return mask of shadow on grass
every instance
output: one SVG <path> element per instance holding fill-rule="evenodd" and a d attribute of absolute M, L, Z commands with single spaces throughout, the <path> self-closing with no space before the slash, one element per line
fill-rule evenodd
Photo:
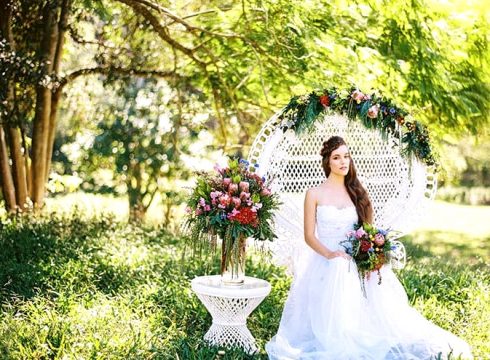
<path fill-rule="evenodd" d="M 407 252 L 407 256 L 415 261 L 427 259 L 442 258 L 446 261 L 450 261 L 453 265 L 461 265 L 468 266 L 474 269 L 485 267 L 490 260 L 490 237 L 483 238 L 471 237 L 464 233 L 437 231 L 423 231 L 402 237 L 400 240 L 404 243 Z"/>
<path fill-rule="evenodd" d="M 70 216 L 60 216 L 53 214 L 37 218 L 15 217 L 3 219 L 0 223 L 0 299 L 29 299 L 36 295 L 51 296 L 59 292 L 75 294 L 92 293 L 98 291 L 112 295 L 148 280 L 150 269 L 144 271 L 127 263 L 128 253 L 133 250 L 149 253 L 153 247 L 158 247 L 163 254 L 164 250 L 161 245 L 164 235 L 163 231 L 148 231 L 147 237 L 145 229 L 137 228 L 117 222 L 111 217 L 104 216 L 88 219 L 75 213 Z M 139 248 L 134 247 L 133 243 L 138 243 Z M 162 253 L 162 259 L 166 258 Z"/>

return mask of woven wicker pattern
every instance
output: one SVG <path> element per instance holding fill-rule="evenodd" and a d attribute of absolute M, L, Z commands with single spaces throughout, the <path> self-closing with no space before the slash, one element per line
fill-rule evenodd
<path fill-rule="evenodd" d="M 255 340 L 246 325 L 246 319 L 250 314 L 261 302 L 266 296 L 247 298 L 235 298 L 215 296 L 211 296 L 198 293 L 196 294 L 209 311 L 213 318 L 212 326 L 203 338 L 212 344 L 227 347 L 239 347 L 251 354 L 258 350 Z"/>

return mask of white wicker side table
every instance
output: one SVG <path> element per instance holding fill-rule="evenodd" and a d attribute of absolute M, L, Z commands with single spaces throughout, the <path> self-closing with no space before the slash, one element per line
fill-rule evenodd
<path fill-rule="evenodd" d="M 245 277 L 244 285 L 240 287 L 227 287 L 222 285 L 220 275 L 214 275 L 212 276 L 203 276 L 193 279 L 191 283 L 192 289 L 210 313 L 212 317 L 212 325 L 203 338 L 212 344 L 227 347 L 240 347 L 250 354 L 255 353 L 258 349 L 254 338 L 246 325 L 246 321 L 251 312 L 256 308 L 269 293 L 271 289 L 270 285 L 267 281 L 251 277 Z"/>

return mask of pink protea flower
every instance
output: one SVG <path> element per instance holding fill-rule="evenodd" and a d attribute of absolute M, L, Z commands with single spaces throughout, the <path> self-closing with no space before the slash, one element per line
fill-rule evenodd
<path fill-rule="evenodd" d="M 243 181 L 242 180 L 239 184 L 240 190 L 244 192 L 249 192 L 249 182 Z"/>
<path fill-rule="evenodd" d="M 265 188 L 261 190 L 260 195 L 265 196 L 270 196 L 271 194 L 271 190 L 269 189 Z"/>
<path fill-rule="evenodd" d="M 383 235 L 379 233 L 375 235 L 374 242 L 377 246 L 381 246 L 385 243 L 385 239 Z"/>
<path fill-rule="evenodd" d="M 250 193 L 242 191 L 240 194 L 240 199 L 243 201 L 250 198 Z"/>
<path fill-rule="evenodd" d="M 368 109 L 367 116 L 372 119 L 377 118 L 379 111 L 379 105 L 378 106 L 377 104 L 372 106 Z"/>
<path fill-rule="evenodd" d="M 228 187 L 228 191 L 230 194 L 234 194 L 238 192 L 238 185 L 234 183 L 230 183 Z"/>
<path fill-rule="evenodd" d="M 240 198 L 236 197 L 232 197 L 232 203 L 234 204 L 235 208 L 237 208 L 241 205 L 241 201 Z"/>
<path fill-rule="evenodd" d="M 227 187 L 229 186 L 231 182 L 231 178 L 223 178 L 223 184 L 226 188 Z"/>

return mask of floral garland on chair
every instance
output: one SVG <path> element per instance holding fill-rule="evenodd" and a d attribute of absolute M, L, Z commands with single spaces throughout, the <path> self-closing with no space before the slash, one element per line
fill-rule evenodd
<path fill-rule="evenodd" d="M 378 129 L 386 140 L 390 134 L 399 140 L 402 154 L 408 158 L 414 156 L 429 166 L 438 166 L 431 148 L 428 131 L 424 125 L 414 120 L 410 121 L 406 120 L 409 112 L 394 105 L 392 101 L 376 94 L 368 95 L 355 88 L 348 90 L 339 91 L 335 88 L 317 90 L 302 96 L 294 96 L 279 115 L 279 119 L 286 121 L 282 126 L 283 130 L 293 129 L 298 134 L 312 129 L 315 121 L 323 112 L 346 114 L 350 120 L 360 119 L 363 125 L 367 128 Z"/>

